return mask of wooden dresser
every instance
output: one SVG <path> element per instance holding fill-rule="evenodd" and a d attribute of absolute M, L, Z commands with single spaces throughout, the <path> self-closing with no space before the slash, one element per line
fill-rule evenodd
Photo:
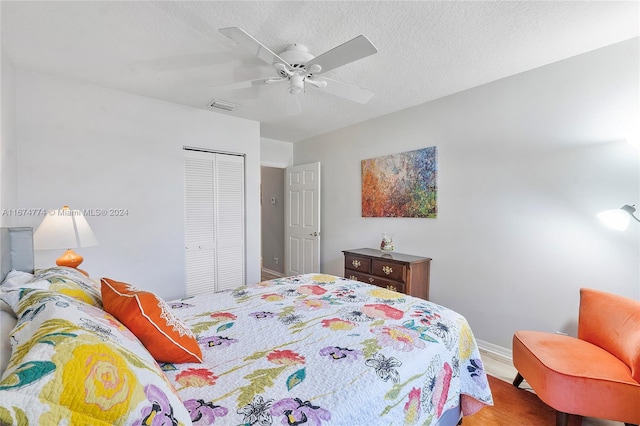
<path fill-rule="evenodd" d="M 387 254 L 376 249 L 362 248 L 360 249 L 344 250 L 345 264 L 344 276 L 350 279 L 368 283 L 402 293 L 428 300 L 429 296 L 430 265 L 431 259 L 427 258 L 392 252 Z"/>

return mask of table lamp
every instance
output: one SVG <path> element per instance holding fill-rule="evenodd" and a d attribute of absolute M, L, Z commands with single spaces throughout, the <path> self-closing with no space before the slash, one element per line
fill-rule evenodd
<path fill-rule="evenodd" d="M 81 210 L 71 210 L 68 206 L 64 206 L 62 209 L 50 211 L 38 228 L 34 235 L 34 249 L 67 249 L 65 253 L 55 261 L 58 266 L 64 266 L 76 268 L 82 263 L 83 257 L 74 252 L 72 249 L 82 247 L 97 246 L 98 242 L 83 214 Z"/>

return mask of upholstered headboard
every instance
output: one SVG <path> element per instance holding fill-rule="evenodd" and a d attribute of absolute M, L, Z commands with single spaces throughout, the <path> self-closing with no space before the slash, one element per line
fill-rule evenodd
<path fill-rule="evenodd" d="M 12 228 L 0 228 L 0 259 L 1 277 L 0 282 L 2 282 L 9 271 L 13 269 L 26 272 L 33 273 L 34 267 L 33 234 L 33 229 L 29 227 L 16 227 Z"/>
<path fill-rule="evenodd" d="M 14 228 L 0 228 L 0 283 L 3 282 L 6 276 L 12 269 L 30 273 L 33 273 L 34 265 L 33 236 L 33 232 L 32 228 L 26 227 L 16 227 Z M 4 372 L 10 357 L 12 349 L 9 339 L 9 335 L 17 322 L 17 319 L 9 307 L 2 301 L 0 304 L 0 375 Z"/>

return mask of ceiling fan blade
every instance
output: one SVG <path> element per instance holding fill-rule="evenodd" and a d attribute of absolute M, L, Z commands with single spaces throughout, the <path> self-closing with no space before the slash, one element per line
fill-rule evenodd
<path fill-rule="evenodd" d="M 374 92 L 360 87 L 324 77 L 315 77 L 314 81 L 326 82 L 326 86 L 318 89 L 322 91 L 340 97 L 359 103 L 364 104 L 368 103 L 374 95 Z"/>
<path fill-rule="evenodd" d="M 237 43 L 242 47 L 270 65 L 276 63 L 280 62 L 290 67 L 288 63 L 260 42 L 243 30 L 237 27 L 229 27 L 218 29 L 221 33 Z"/>
<path fill-rule="evenodd" d="M 255 87 L 267 84 L 285 82 L 289 80 L 285 78 L 259 78 L 261 79 L 250 80 L 232 83 L 215 86 L 213 86 L 214 89 L 227 90 L 235 90 L 248 88 Z"/>
<path fill-rule="evenodd" d="M 265 84 L 268 78 L 260 78 L 262 79 L 251 80 L 232 83 L 215 86 L 213 86 L 214 89 L 225 90 L 235 90 L 249 88 L 259 86 Z"/>
<path fill-rule="evenodd" d="M 363 35 L 359 36 L 336 47 L 312 59 L 305 64 L 306 69 L 310 70 L 311 66 L 315 64 L 321 66 L 320 74 L 371 55 L 377 53 L 377 48 L 370 42 L 368 38 Z"/>

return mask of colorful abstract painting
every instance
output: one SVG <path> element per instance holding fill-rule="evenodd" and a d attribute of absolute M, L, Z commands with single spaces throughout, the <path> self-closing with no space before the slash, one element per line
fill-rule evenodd
<path fill-rule="evenodd" d="M 370 159 L 362 160 L 361 166 L 362 178 L 362 217 L 399 217 L 432 218 L 437 217 L 437 150 L 435 146 L 417 150 Z"/>

